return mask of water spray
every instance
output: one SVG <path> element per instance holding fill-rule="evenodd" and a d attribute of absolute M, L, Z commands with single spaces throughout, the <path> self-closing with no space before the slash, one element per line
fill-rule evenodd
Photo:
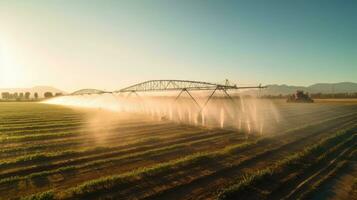
<path fill-rule="evenodd" d="M 133 112 L 146 113 L 151 116 L 153 120 L 161 120 L 166 119 L 179 122 L 198 125 L 200 120 L 202 126 L 213 126 L 218 125 L 218 127 L 223 128 L 231 122 L 238 122 L 237 124 L 232 123 L 228 126 L 235 126 L 238 130 L 242 130 L 242 123 L 246 124 L 247 130 L 250 134 L 253 130 L 253 126 L 261 135 L 263 130 L 263 117 L 257 117 L 259 111 L 258 102 L 253 99 L 246 99 L 245 101 L 243 96 L 239 96 L 239 103 L 226 91 L 230 90 L 266 88 L 262 86 L 244 87 L 239 87 L 236 85 L 225 84 L 225 85 L 205 82 L 177 80 L 154 80 L 137 84 L 117 91 L 111 92 L 89 89 L 80 90 L 75 92 L 70 95 L 54 98 L 45 102 L 48 103 L 77 106 L 93 108 L 101 108 L 119 112 Z M 159 91 L 180 91 L 175 99 L 174 96 L 144 96 L 137 93 L 152 93 Z M 216 98 L 217 94 L 215 95 L 216 91 L 222 91 L 220 98 Z M 201 97 L 192 94 L 197 91 L 201 92 Z M 226 104 L 227 99 L 233 103 Z"/>

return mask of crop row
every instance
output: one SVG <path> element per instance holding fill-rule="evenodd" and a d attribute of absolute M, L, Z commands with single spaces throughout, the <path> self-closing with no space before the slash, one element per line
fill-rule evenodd
<path fill-rule="evenodd" d="M 145 167 L 141 168 L 128 172 L 118 175 L 111 176 L 89 181 L 75 188 L 69 189 L 66 193 L 60 194 L 65 196 L 60 198 L 70 198 L 83 197 L 90 193 L 94 192 L 98 192 L 102 190 L 106 190 L 111 188 L 118 187 L 118 185 L 124 184 L 129 182 L 132 177 L 139 176 L 141 177 L 146 176 L 152 176 L 157 174 L 161 172 L 167 172 L 174 168 L 181 166 L 185 166 L 204 161 L 208 159 L 216 159 L 221 156 L 225 154 L 229 154 L 254 144 L 254 141 L 249 143 L 244 143 L 230 146 L 218 151 L 212 152 L 200 152 L 189 155 L 175 160 L 171 160 L 164 163 L 160 163 L 150 167 Z M 150 155 L 156 152 L 151 152 Z M 171 147 L 165 147 L 168 148 L 173 148 Z"/>
<path fill-rule="evenodd" d="M 109 130 L 114 130 L 119 128 L 128 127 L 135 127 L 139 124 L 135 123 L 129 122 L 119 122 L 121 123 L 105 124 L 97 124 L 99 125 L 86 124 L 75 126 L 63 126 L 48 128 L 37 129 L 27 130 L 21 130 L 8 132 L 4 132 L 2 131 L 0 135 L 8 137 L 17 136 L 25 136 L 37 134 L 37 135 L 61 132 L 70 131 L 88 131 L 86 132 L 93 131 L 91 132 L 102 129 Z M 151 124 L 161 124 L 157 122 L 156 123 L 151 121 L 150 121 L 141 121 L 138 123 L 142 125 Z"/>
<path fill-rule="evenodd" d="M 161 173 L 167 174 L 172 170 L 176 168 L 181 168 L 200 163 L 210 160 L 214 159 L 218 159 L 229 154 L 233 154 L 238 151 L 245 149 L 256 144 L 256 142 L 249 142 L 245 143 L 229 146 L 221 150 L 212 152 L 200 152 L 189 155 L 182 158 L 177 159 L 162 163 L 157 164 L 151 167 L 145 167 L 118 175 L 111 176 L 97 179 L 86 182 L 76 187 L 69 189 L 63 193 L 60 194 L 56 193 L 56 197 L 54 196 L 52 197 L 63 199 L 82 198 L 86 198 L 87 196 L 92 194 L 114 189 L 127 184 L 135 177 L 149 177 L 157 175 Z"/>
<path fill-rule="evenodd" d="M 86 128 L 84 127 L 90 128 L 94 128 L 106 126 L 110 125 L 111 126 L 119 125 L 123 125 L 123 122 L 117 123 L 113 123 L 102 125 L 103 124 L 95 126 L 94 126 L 89 123 L 82 120 L 78 121 L 67 120 L 67 121 L 58 122 L 54 123 L 36 124 L 18 126 L 0 127 L 0 131 L 4 134 L 8 133 L 9 134 L 23 133 L 24 131 L 28 132 L 32 131 L 37 132 L 43 130 L 48 130 L 59 129 L 63 127 L 78 128 Z M 126 122 L 126 125 L 130 124 L 130 122 Z M 131 123 L 134 124 L 136 123 Z"/>
<path fill-rule="evenodd" d="M 132 133 L 134 130 L 134 127 L 137 131 L 135 132 L 140 132 L 141 128 L 145 130 L 149 127 L 153 127 L 160 128 L 160 126 L 168 126 L 168 124 L 162 124 L 154 123 L 156 124 L 149 125 L 143 124 L 139 126 L 137 125 L 127 125 L 116 127 L 108 128 L 104 128 L 84 129 L 82 130 L 80 129 L 72 131 L 74 127 L 67 127 L 64 129 L 69 131 L 63 131 L 59 132 L 54 130 L 51 130 L 55 133 L 32 134 L 28 135 L 15 136 L 9 137 L 3 137 L 0 139 L 0 143 L 26 142 L 38 140 L 42 140 L 46 139 L 46 143 L 48 139 L 64 139 L 65 136 L 70 137 L 75 137 L 79 139 L 88 138 L 88 135 L 98 132 L 105 131 L 111 133 L 112 135 L 119 131 L 124 131 L 127 129 L 133 128 L 131 131 Z"/>
<path fill-rule="evenodd" d="M 154 142 L 159 140 L 176 138 L 174 137 L 181 138 L 186 137 L 192 135 L 194 136 L 191 137 L 199 137 L 203 135 L 211 135 L 207 131 L 199 129 L 194 131 L 187 127 L 188 128 L 183 127 L 179 128 L 167 128 L 158 126 L 152 130 L 157 130 L 156 134 L 152 136 L 147 134 L 146 133 L 144 128 L 144 133 L 136 128 L 136 130 L 132 129 L 131 131 L 126 131 L 125 134 L 121 133 L 122 134 L 111 134 L 105 136 L 106 140 L 102 142 L 102 145 L 106 144 L 106 146 L 113 146 L 113 144 L 116 144 L 117 148 L 121 148 L 125 145 L 133 144 L 137 143 L 137 145 L 141 143 Z M 67 144 L 70 142 L 80 141 L 79 145 L 83 148 L 86 146 L 91 146 L 95 141 L 95 137 L 85 137 L 84 135 L 83 139 L 73 138 L 72 136 L 71 140 L 66 139 L 62 142 L 58 141 L 49 143 L 35 143 L 30 146 L 24 147 L 12 147 L 0 150 L 4 155 L 7 154 L 14 155 L 15 152 L 18 151 L 26 152 L 26 156 L 30 156 L 28 149 L 29 150 L 33 148 L 37 149 L 41 149 L 51 147 L 52 150 L 58 146 L 63 146 L 63 142 Z M 171 134 L 164 134 L 170 131 L 171 129 Z M 146 137 L 138 137 L 138 135 L 142 135 Z M 70 148 L 72 146 L 66 146 L 66 149 Z M 185 132 L 179 131 L 181 130 L 186 130 Z M 193 135 L 194 134 L 199 134 L 197 135 Z"/>
<path fill-rule="evenodd" d="M 322 178 L 316 182 L 311 185 L 309 189 L 302 194 L 299 198 L 300 199 L 312 199 L 313 195 L 317 193 L 317 191 L 321 186 L 324 183 L 336 176 L 337 176 L 337 173 L 341 171 L 347 167 L 348 165 L 348 161 L 345 160 L 337 164 L 337 166 L 326 176 Z"/>
<path fill-rule="evenodd" d="M 231 186 L 225 189 L 219 194 L 218 199 L 222 200 L 235 199 L 238 197 L 243 197 L 246 195 L 251 194 L 258 195 L 258 198 L 263 198 L 263 196 L 268 194 L 259 193 L 255 188 L 261 185 L 269 183 L 271 185 L 278 176 L 285 171 L 299 169 L 305 169 L 319 162 L 324 158 L 331 152 L 335 150 L 340 146 L 346 143 L 353 141 L 356 137 L 353 135 L 351 130 L 347 131 L 341 132 L 335 135 L 325 139 L 316 144 L 306 148 L 302 151 L 289 156 L 282 160 L 278 162 L 274 166 L 266 168 L 267 169 L 257 171 L 251 174 L 243 176 L 242 180 L 238 183 Z M 342 144 L 336 145 L 342 142 Z"/>
<path fill-rule="evenodd" d="M 191 175 L 189 169 L 186 174 L 187 178 L 182 178 L 176 177 L 175 184 L 168 186 L 162 186 L 166 188 L 159 191 L 153 194 L 149 191 L 141 193 L 149 199 L 171 199 L 173 196 L 178 197 L 177 192 L 182 191 L 194 192 L 196 197 L 202 199 L 211 198 L 216 195 L 215 191 L 222 185 L 222 181 L 224 178 L 226 182 L 232 182 L 234 176 L 239 176 L 245 171 L 250 171 L 255 168 L 259 169 L 259 162 L 267 166 L 274 164 L 277 161 L 283 158 L 280 152 L 293 152 L 301 148 L 307 144 L 305 143 L 313 144 L 314 141 L 318 141 L 324 135 L 329 135 L 334 133 L 344 127 L 351 127 L 351 121 L 346 124 L 342 124 L 338 128 L 334 128 L 329 131 L 325 128 L 314 130 L 311 133 L 312 128 L 304 129 L 300 130 L 300 132 L 305 134 L 290 134 L 280 138 L 276 138 L 269 142 L 262 142 L 254 147 L 239 153 L 241 155 L 248 155 L 242 157 L 242 156 L 227 158 L 225 160 L 221 159 L 216 164 L 212 163 L 215 166 L 219 166 L 221 167 L 208 168 L 204 167 L 204 173 L 199 173 L 203 170 L 201 166 L 196 173 L 192 171 L 197 170 L 193 168 L 190 170 L 196 175 Z M 190 196 L 182 194 L 179 198 L 187 198 Z M 205 188 L 206 192 L 204 192 L 199 188 Z M 294 135 L 301 136 L 299 137 L 290 137 Z M 123 192 L 120 193 L 124 195 L 129 193 Z M 289 138 L 289 140 L 283 139 L 285 138 Z M 280 140 L 282 142 L 275 143 Z M 224 163 L 229 163 L 228 166 Z M 205 163 L 206 166 L 209 163 Z"/>
<path fill-rule="evenodd" d="M 262 138 L 254 142 L 250 142 L 237 145 L 230 146 L 218 151 L 203 153 L 198 153 L 184 157 L 180 159 L 174 160 L 167 162 L 158 164 L 151 167 L 146 168 L 142 168 L 134 171 L 125 173 L 123 174 L 106 177 L 87 182 L 86 182 L 80 186 L 71 189 L 62 194 L 61 198 L 71 198 L 80 197 L 80 198 L 99 193 L 103 191 L 107 191 L 128 184 L 130 180 L 138 176 L 143 178 L 144 177 L 149 178 L 152 176 L 157 176 L 161 173 L 165 174 L 169 174 L 174 171 L 179 169 L 183 169 L 189 166 L 202 164 L 202 161 L 206 161 L 203 163 L 208 163 L 218 161 L 231 156 L 235 156 L 237 151 L 241 151 L 250 147 L 255 146 L 261 146 L 260 144 L 266 143 L 266 142 L 271 140 L 271 138 Z M 279 147 L 262 152 L 247 159 L 255 159 L 253 158 L 260 155 L 264 155 L 272 151 L 278 150 L 281 148 Z M 289 143 L 285 144 L 289 146 Z"/>
<path fill-rule="evenodd" d="M 105 159 L 104 155 L 97 155 L 89 160 L 88 157 L 84 158 L 80 158 L 76 160 L 72 158 L 68 164 L 67 162 L 59 163 L 63 166 L 55 170 L 44 171 L 36 173 L 33 173 L 29 175 L 21 177 L 19 176 L 11 177 L 0 180 L 0 183 L 9 183 L 15 181 L 45 176 L 64 171 L 76 169 L 77 170 L 90 167 L 97 166 L 97 165 L 103 167 L 107 163 L 113 164 L 121 161 L 139 157 L 149 158 L 152 157 L 158 157 L 159 155 L 166 154 L 170 152 L 175 150 L 186 149 L 191 146 L 195 146 L 201 143 L 205 144 L 207 142 L 216 140 L 223 137 L 227 137 L 229 135 L 219 135 L 215 135 L 215 136 L 191 141 L 192 142 L 184 142 L 180 144 L 176 144 L 168 146 L 164 145 L 160 148 L 150 149 L 145 151 L 130 153 L 130 150 L 122 150 L 118 152 L 114 152 L 110 153 L 112 157 L 113 156 L 120 153 L 121 156 L 117 157 L 109 158 Z M 46 168 L 52 169 L 55 167 L 50 164 Z M 79 165 L 67 165 L 71 163 L 82 163 Z M 87 163 L 83 164 L 86 160 Z M 91 162 L 87 162 L 91 160 Z"/>

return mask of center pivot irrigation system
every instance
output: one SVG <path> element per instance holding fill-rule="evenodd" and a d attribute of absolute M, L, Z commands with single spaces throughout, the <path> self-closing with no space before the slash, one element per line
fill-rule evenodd
<path fill-rule="evenodd" d="M 228 80 L 226 80 L 225 84 L 218 84 L 206 82 L 199 81 L 181 80 L 150 80 L 148 81 L 142 82 L 116 91 L 110 92 L 100 90 L 92 89 L 84 89 L 74 92 L 69 95 L 81 95 L 102 94 L 109 93 L 113 94 L 128 93 L 128 96 L 133 93 L 139 96 L 136 92 L 151 92 L 174 91 L 180 91 L 178 95 L 175 99 L 177 102 L 182 93 L 186 92 L 189 96 L 199 108 L 201 112 L 206 106 L 215 93 L 215 92 L 219 90 L 223 92 L 229 99 L 233 100 L 233 98 L 229 95 L 228 90 L 249 89 L 259 89 L 266 88 L 266 86 L 258 86 L 240 87 L 234 84 L 234 85 L 230 84 Z M 190 91 L 199 91 L 201 90 L 211 90 L 212 92 L 208 97 L 203 105 L 200 105 L 195 98 L 191 95 Z"/>

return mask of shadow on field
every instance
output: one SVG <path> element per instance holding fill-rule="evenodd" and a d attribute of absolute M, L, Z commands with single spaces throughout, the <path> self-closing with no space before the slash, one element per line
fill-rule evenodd
<path fill-rule="evenodd" d="M 61 172 L 61 176 L 62 175 L 64 179 L 71 178 L 75 175 L 77 174 L 78 170 L 74 169 L 70 169 L 72 170 L 68 170 Z"/>
<path fill-rule="evenodd" d="M 50 184 L 50 182 L 48 178 L 49 177 L 38 177 L 36 178 L 32 178 L 31 180 L 32 184 L 36 186 L 37 187 L 42 187 Z"/>

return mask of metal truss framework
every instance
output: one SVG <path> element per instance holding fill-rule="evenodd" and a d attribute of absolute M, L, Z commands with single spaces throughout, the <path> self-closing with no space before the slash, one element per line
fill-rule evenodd
<path fill-rule="evenodd" d="M 99 94 L 110 93 L 112 92 L 101 91 L 103 90 L 91 89 L 83 89 L 76 91 L 70 94 L 71 95 L 78 95 L 93 94 Z"/>
<path fill-rule="evenodd" d="M 184 90 L 182 89 L 189 90 L 213 90 L 217 88 L 224 89 L 235 89 L 254 88 L 258 88 L 256 87 L 237 87 L 236 85 L 224 84 L 226 85 L 199 81 L 179 80 L 150 80 L 148 81 L 147 81 L 130 86 L 117 91 L 115 92 L 133 92 L 131 91 L 140 92 L 161 91 Z"/>
<path fill-rule="evenodd" d="M 218 84 L 206 82 L 199 81 L 179 80 L 150 80 L 130 86 L 113 92 L 109 92 L 93 89 L 87 89 L 79 90 L 71 94 L 72 95 L 96 94 L 113 93 L 128 93 L 127 97 L 134 93 L 138 96 L 137 92 L 147 92 L 170 91 L 181 91 L 175 99 L 176 102 L 185 91 L 197 106 L 199 109 L 199 113 L 201 113 L 218 89 L 219 90 L 223 91 L 224 95 L 228 97 L 234 104 L 234 99 L 230 96 L 227 90 L 248 89 L 261 89 L 266 87 L 261 85 L 257 86 L 245 87 L 239 87 L 236 85 L 231 85 L 226 79 L 226 84 Z M 203 105 L 200 105 L 196 99 L 192 95 L 189 91 L 193 91 L 195 90 L 212 90 L 212 92 L 206 100 Z"/>
<path fill-rule="evenodd" d="M 251 89 L 256 88 L 261 89 L 266 87 L 259 85 L 260 86 L 244 87 L 239 87 L 236 85 L 231 85 L 227 79 L 225 84 L 218 84 L 206 82 L 199 81 L 179 80 L 152 80 L 140 83 L 122 89 L 116 92 L 124 93 L 127 92 L 133 93 L 140 92 L 144 92 L 167 91 L 181 91 L 175 99 L 176 102 L 185 91 L 201 111 L 198 111 L 201 113 L 213 96 L 217 90 L 221 90 L 234 104 L 234 101 L 227 91 L 233 89 Z M 213 91 L 206 100 L 203 105 L 200 105 L 196 99 L 192 95 L 189 91 L 193 91 L 194 90 L 211 90 Z"/>

